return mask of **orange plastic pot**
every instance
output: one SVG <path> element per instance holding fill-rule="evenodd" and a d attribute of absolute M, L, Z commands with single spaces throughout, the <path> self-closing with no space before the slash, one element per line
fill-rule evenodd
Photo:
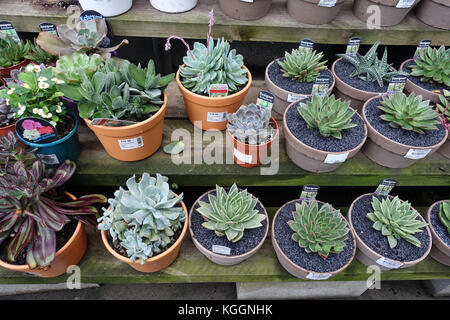
<path fill-rule="evenodd" d="M 91 125 L 91 120 L 84 119 L 87 125 L 96 135 L 109 155 L 117 160 L 126 161 L 136 161 L 144 159 L 150 156 L 158 150 L 162 142 L 164 118 L 167 108 L 167 95 L 164 91 L 164 102 L 159 111 L 150 118 L 137 124 L 121 127 L 108 127 Z"/>
<path fill-rule="evenodd" d="M 150 258 L 146 260 L 144 265 L 141 265 L 139 260 L 133 262 L 128 258 L 123 256 L 115 251 L 109 244 L 106 231 L 101 230 L 101 234 L 102 240 L 107 250 L 117 259 L 122 262 L 126 263 L 136 270 L 142 272 L 146 273 L 150 273 L 157 272 L 166 268 L 175 261 L 179 253 L 181 246 L 186 234 L 188 227 L 188 214 L 187 209 L 183 201 L 180 202 L 186 214 L 186 217 L 182 231 L 180 235 L 174 244 L 168 249 L 162 253 Z"/>
<path fill-rule="evenodd" d="M 66 273 L 69 266 L 77 265 L 84 255 L 87 247 L 87 240 L 83 224 L 79 221 L 74 233 L 67 243 L 62 248 L 56 252 L 55 257 L 51 264 L 47 267 L 42 269 L 31 269 L 26 265 L 13 265 L 0 260 L 0 266 L 15 271 L 24 272 L 46 278 L 51 278 L 59 276 Z M 76 201 L 76 197 L 66 191 L 66 195 Z"/>
<path fill-rule="evenodd" d="M 275 119 L 271 116 L 271 121 L 274 125 L 276 131 L 274 137 L 268 142 L 263 144 L 257 145 L 251 145 L 243 143 L 235 138 L 229 131 L 227 131 L 229 139 L 232 143 L 233 151 L 233 158 L 235 163 L 241 166 L 246 168 L 250 168 L 258 166 L 266 159 L 267 155 L 273 141 L 278 138 L 279 132 L 279 128 L 277 123 Z"/>
<path fill-rule="evenodd" d="M 11 76 L 10 74 L 12 70 L 19 69 L 29 64 L 30 61 L 28 59 L 24 59 L 24 60 L 17 64 L 9 67 L 5 68 L 0 67 L 0 77 L 3 78 L 10 78 Z"/>
<path fill-rule="evenodd" d="M 191 123 L 203 130 L 209 130 L 213 129 L 220 130 L 225 130 L 227 125 L 226 115 L 229 113 L 234 113 L 241 107 L 246 96 L 250 88 L 252 81 L 252 77 L 250 72 L 244 65 L 243 68 L 247 70 L 248 81 L 245 87 L 238 92 L 225 97 L 217 97 L 213 98 L 196 94 L 185 88 L 180 81 L 180 68 L 176 75 L 176 80 L 181 93 L 183 97 L 188 116 Z"/>
<path fill-rule="evenodd" d="M 3 136 L 8 136 L 9 132 L 11 132 L 15 133 L 15 124 L 10 125 L 5 127 L 0 127 L 0 137 Z"/>

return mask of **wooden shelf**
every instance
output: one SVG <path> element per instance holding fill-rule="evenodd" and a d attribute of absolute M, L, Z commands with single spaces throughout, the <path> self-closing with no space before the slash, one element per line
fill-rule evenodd
<path fill-rule="evenodd" d="M 205 38 L 207 32 L 208 12 L 212 7 L 216 12 L 213 37 L 224 37 L 229 40 L 291 42 L 297 42 L 303 38 L 312 38 L 316 43 L 346 44 L 350 37 L 357 36 L 361 38 L 363 44 L 371 44 L 380 39 L 383 44 L 398 45 L 416 45 L 420 40 L 431 39 L 435 45 L 450 45 L 450 32 L 425 25 L 411 12 L 402 23 L 394 27 L 375 29 L 370 29 L 352 13 L 352 0 L 347 0 L 338 16 L 332 23 L 324 25 L 311 25 L 299 23 L 288 15 L 285 0 L 275 0 L 268 15 L 260 20 L 252 21 L 241 21 L 232 19 L 224 15 L 218 7 L 216 0 L 200 0 L 196 8 L 189 12 L 181 14 L 168 14 L 160 12 L 152 8 L 148 0 L 135 0 L 132 9 L 127 13 L 120 16 L 108 19 L 111 23 L 114 34 L 124 36 L 157 37 L 166 37 L 175 34 L 188 38 L 199 39 Z M 19 32 L 38 32 L 38 25 L 42 22 L 51 22 L 56 24 L 65 23 L 68 18 L 65 10 L 54 8 L 45 8 L 37 4 L 31 4 L 31 0 L 22 1 L 12 0 L 2 0 L 0 11 L 0 20 L 10 20 Z"/>

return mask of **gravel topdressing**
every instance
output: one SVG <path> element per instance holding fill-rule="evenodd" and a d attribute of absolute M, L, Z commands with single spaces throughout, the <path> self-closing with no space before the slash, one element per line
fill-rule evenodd
<path fill-rule="evenodd" d="M 301 103 L 298 103 L 289 108 L 286 114 L 286 125 L 294 136 L 300 141 L 313 148 L 327 152 L 342 152 L 354 149 L 356 147 L 365 139 L 366 132 L 363 119 L 356 113 L 351 120 L 358 126 L 342 131 L 342 139 L 338 139 L 331 137 L 323 137 L 320 133 L 318 129 L 309 129 L 305 120 L 302 118 L 297 110 L 297 106 Z"/>
<path fill-rule="evenodd" d="M 289 78 L 283 77 L 283 73 L 280 67 L 276 61 L 270 65 L 268 72 L 269 79 L 276 85 L 281 88 L 285 90 L 293 93 L 302 94 L 308 95 L 312 93 L 312 89 L 315 82 L 308 83 L 304 82 L 300 82 L 297 80 L 293 80 Z M 333 81 L 333 76 L 330 70 L 327 69 L 320 72 L 320 76 L 327 76 L 331 79 L 330 86 Z M 284 58 L 280 58 L 280 60 L 284 61 Z"/>
<path fill-rule="evenodd" d="M 394 141 L 408 146 L 419 147 L 426 147 L 433 146 L 439 143 L 444 139 L 446 132 L 445 128 L 442 123 L 437 125 L 438 130 L 428 130 L 423 134 L 421 134 L 411 131 L 404 130 L 400 128 L 394 128 L 390 126 L 388 121 L 383 120 L 379 117 L 384 114 L 378 107 L 382 98 L 376 98 L 369 103 L 366 108 L 365 114 L 372 127 L 378 132 L 387 138 Z"/>
<path fill-rule="evenodd" d="M 446 227 L 444 226 L 439 217 L 440 204 L 438 205 L 434 205 L 431 211 L 430 215 L 430 219 L 431 225 L 433 229 L 437 235 L 446 245 L 450 247 L 450 235 L 448 232 Z"/>
<path fill-rule="evenodd" d="M 204 219 L 197 210 L 200 207 L 198 200 L 194 206 L 191 218 L 191 229 L 193 233 L 193 237 L 205 248 L 212 251 L 212 245 L 217 245 L 227 247 L 231 249 L 231 253 L 230 256 L 235 256 L 244 254 L 255 248 L 263 239 L 266 231 L 267 219 L 261 222 L 262 226 L 258 228 L 245 230 L 243 238 L 235 243 L 229 242 L 226 236 L 220 237 L 215 234 L 215 232 L 207 229 L 202 226 L 205 221 Z M 264 209 L 258 200 L 256 207 L 260 214 L 264 214 Z M 199 200 L 199 201 L 208 202 L 208 193 Z M 215 190 L 210 193 L 216 196 L 216 192 Z"/>
<path fill-rule="evenodd" d="M 396 261 L 407 262 L 419 259 L 426 253 L 430 241 L 429 234 L 426 228 L 422 228 L 423 232 L 413 234 L 421 243 L 421 247 L 417 247 L 401 238 L 395 248 L 391 249 L 388 243 L 387 237 L 383 236 L 381 232 L 376 230 L 372 227 L 374 223 L 365 216 L 372 210 L 371 201 L 372 203 L 372 195 L 367 195 L 354 203 L 351 219 L 355 232 L 365 244 L 374 251 L 382 256 Z M 376 197 L 381 200 L 386 197 L 378 196 Z M 394 198 L 391 195 L 390 198 Z"/>
<path fill-rule="evenodd" d="M 304 248 L 300 247 L 298 243 L 291 239 L 293 233 L 294 233 L 287 223 L 288 221 L 293 220 L 293 213 L 295 210 L 295 204 L 302 202 L 299 200 L 288 204 L 280 211 L 274 222 L 275 235 L 276 240 L 280 248 L 287 257 L 295 264 L 309 271 L 323 273 L 332 272 L 338 270 L 347 264 L 352 259 L 354 250 L 353 237 L 351 232 L 348 233 L 348 239 L 345 241 L 346 245 L 343 252 L 339 254 L 330 253 L 328 257 L 324 259 L 316 253 L 307 253 Z"/>
<path fill-rule="evenodd" d="M 334 68 L 335 74 L 341 80 L 352 87 L 364 91 L 371 92 L 382 93 L 386 92 L 389 84 L 385 80 L 383 87 L 379 87 L 378 82 L 368 82 L 361 80 L 358 76 L 350 77 L 350 75 L 356 68 L 350 63 L 342 59 L 336 63 Z"/>
<path fill-rule="evenodd" d="M 408 74 L 407 78 L 415 84 L 429 91 L 439 90 L 439 91 L 443 92 L 444 89 L 449 90 L 450 90 L 450 87 L 445 85 L 446 84 L 435 83 L 425 82 L 421 81 L 421 77 L 416 77 Z M 408 66 L 415 65 L 415 62 L 412 60 L 404 64 L 402 72 L 403 71 L 409 73 L 412 71 Z"/>

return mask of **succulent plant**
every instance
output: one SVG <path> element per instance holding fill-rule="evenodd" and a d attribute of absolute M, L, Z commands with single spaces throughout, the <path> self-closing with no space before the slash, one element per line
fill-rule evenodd
<path fill-rule="evenodd" d="M 320 72 L 327 69 L 326 65 L 325 65 L 327 61 L 320 61 L 324 56 L 322 52 L 318 53 L 314 50 L 305 50 L 295 49 L 290 53 L 286 52 L 284 60 L 279 60 L 278 65 L 280 66 L 283 73 L 283 77 L 290 78 L 294 80 L 298 80 L 300 82 L 305 82 L 310 83 L 314 81 L 316 77 L 320 75 Z"/>
<path fill-rule="evenodd" d="M 7 135 L 0 136 L 0 177 L 5 175 L 7 173 L 14 173 L 13 169 L 15 162 L 20 161 L 24 164 L 26 168 L 30 168 L 32 164 L 37 160 L 33 153 L 35 150 L 30 148 L 26 149 L 21 147 L 19 144 L 17 136 L 14 132 L 10 131 Z"/>
<path fill-rule="evenodd" d="M 235 183 L 227 193 L 223 187 L 216 185 L 216 195 L 208 194 L 208 202 L 199 201 L 199 207 L 197 210 L 203 217 L 206 221 L 201 225 L 207 229 L 213 231 L 219 236 L 226 236 L 228 240 L 234 243 L 239 241 L 243 236 L 246 229 L 254 229 L 262 226 L 261 222 L 266 218 L 264 214 L 260 214 L 256 207 L 258 200 L 245 190 L 240 191 Z"/>
<path fill-rule="evenodd" d="M 425 130 L 435 130 L 437 129 L 436 125 L 440 123 L 438 119 L 439 115 L 429 104 L 429 100 L 423 101 L 421 96 L 417 96 L 412 92 L 408 97 L 403 93 L 397 93 L 385 96 L 378 107 L 384 114 L 380 116 L 381 119 L 390 122 L 390 126 L 394 128 L 400 128 L 404 130 L 411 131 L 423 134 Z"/>
<path fill-rule="evenodd" d="M 29 53 L 25 56 L 25 58 L 30 60 L 33 62 L 40 64 L 47 64 L 55 61 L 56 57 L 50 54 L 45 51 L 36 43 L 36 39 L 34 39 L 34 43 L 30 44 L 30 49 Z"/>
<path fill-rule="evenodd" d="M 443 123 L 447 130 L 450 131 L 450 91 L 446 90 L 443 90 L 443 94 L 439 95 L 440 103 L 437 104 L 437 107 L 438 111 L 442 113 L 442 117 Z"/>
<path fill-rule="evenodd" d="M 362 80 L 368 82 L 377 82 L 380 87 L 383 87 L 384 81 L 389 82 L 393 76 L 407 76 L 408 73 L 397 71 L 391 66 L 393 65 L 387 63 L 388 54 L 386 47 L 381 60 L 378 59 L 377 53 L 377 49 L 381 41 L 377 41 L 368 51 L 364 56 L 358 53 L 354 56 L 347 54 L 339 54 L 337 55 L 353 65 L 355 69 L 350 75 L 350 77 L 358 76 Z"/>
<path fill-rule="evenodd" d="M 390 248 L 394 248 L 398 245 L 398 240 L 403 239 L 420 248 L 421 244 L 420 241 L 413 235 L 424 230 L 420 230 L 428 225 L 428 224 L 418 219 L 419 215 L 411 206 L 409 202 L 400 200 L 398 196 L 394 198 L 385 198 L 380 201 L 377 197 L 373 197 L 371 203 L 373 211 L 368 213 L 366 217 L 374 223 L 373 228 L 378 231 L 381 231 L 383 236 L 386 236 L 389 244 Z"/>
<path fill-rule="evenodd" d="M 3 127 L 10 125 L 14 122 L 14 112 L 11 108 L 11 106 L 7 103 L 5 99 L 0 99 L 0 128 Z"/>
<path fill-rule="evenodd" d="M 121 188 L 114 193 L 115 198 L 108 200 L 110 207 L 104 210 L 103 216 L 98 219 L 100 230 L 108 231 L 114 242 L 118 242 L 132 262 L 139 260 L 141 264 L 145 264 L 145 260 L 159 253 L 171 243 L 176 232 L 184 226 L 186 215 L 185 210 L 179 204 L 183 198 L 183 194 L 177 195 L 170 190 L 167 177 L 156 174 L 156 179 L 145 172 L 139 182 L 134 175 L 126 183 L 128 190 Z"/>
<path fill-rule="evenodd" d="M 56 232 L 61 231 L 66 224 L 73 218 L 86 222 L 90 216 L 96 215 L 97 211 L 91 204 L 106 202 L 106 197 L 97 194 L 81 197 L 74 201 L 62 202 L 51 196 L 49 192 L 61 186 L 70 179 L 75 171 L 75 163 L 68 161 L 60 165 L 56 171 L 46 169 L 44 164 L 39 160 L 34 162 L 29 169 L 21 160 L 14 163 L 10 172 L 0 177 L 0 218 L 2 222 L 0 226 L 0 243 L 7 242 L 6 249 L 6 257 L 8 261 L 15 262 L 20 252 L 26 249 L 26 261 L 30 269 L 47 266 L 54 260 L 56 248 Z"/>
<path fill-rule="evenodd" d="M 342 131 L 352 128 L 357 125 L 351 121 L 356 112 L 357 111 L 350 109 L 350 101 L 343 101 L 339 99 L 335 99 L 334 95 L 322 97 L 318 95 L 313 95 L 309 101 L 305 102 L 301 102 L 297 109 L 300 115 L 305 121 L 309 129 L 318 129 L 320 133 L 323 137 L 332 137 L 338 139 L 342 139 Z"/>
<path fill-rule="evenodd" d="M 124 40 L 119 44 L 113 47 L 107 48 L 100 47 L 107 35 L 108 30 L 105 20 L 100 18 L 96 18 L 91 20 L 80 20 L 73 28 L 67 24 L 57 25 L 57 36 L 49 32 L 40 32 L 36 43 L 44 50 L 51 55 L 59 57 L 66 55 L 71 55 L 76 52 L 84 52 L 88 54 L 98 53 L 106 60 L 110 58 L 112 52 L 118 49 L 123 45 L 128 44 L 128 40 Z"/>
<path fill-rule="evenodd" d="M 29 54 L 30 50 L 30 42 L 21 40 L 19 43 L 16 43 L 12 37 L 6 36 L 0 33 L 0 67 L 6 68 L 17 64 L 21 62 L 25 59 L 25 56 Z"/>
<path fill-rule="evenodd" d="M 429 47 L 424 50 L 420 50 L 418 56 L 415 60 L 415 63 L 409 66 L 412 69 L 411 74 L 412 76 L 421 77 L 421 81 L 425 82 L 438 83 L 450 86 L 450 49 L 446 49 L 443 45 L 438 49 Z"/>
<path fill-rule="evenodd" d="M 293 214 L 294 220 L 288 221 L 288 225 L 294 232 L 291 239 L 298 243 L 300 247 L 304 248 L 307 253 L 318 253 L 322 258 L 326 259 L 330 253 L 338 254 L 343 251 L 346 245 L 345 243 L 349 229 L 346 221 L 342 216 L 339 210 L 334 209 L 330 204 L 324 204 L 319 208 L 318 201 L 314 200 L 304 201 L 300 203 L 296 203 L 296 208 Z"/>
<path fill-rule="evenodd" d="M 440 220 L 445 227 L 447 228 L 447 231 L 450 235 L 450 199 L 449 201 L 445 201 L 440 205 L 439 212 L 439 216 Z"/>
<path fill-rule="evenodd" d="M 243 143 L 254 145 L 266 143 L 274 134 L 275 130 L 270 126 L 271 110 L 268 108 L 259 106 L 251 103 L 249 106 L 242 105 L 236 113 L 227 115 L 228 121 L 227 127 L 231 135 Z"/>

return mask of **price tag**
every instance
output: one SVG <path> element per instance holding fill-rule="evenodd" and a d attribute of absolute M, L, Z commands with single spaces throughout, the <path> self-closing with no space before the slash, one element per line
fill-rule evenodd
<path fill-rule="evenodd" d="M 317 194 L 320 187 L 316 185 L 305 185 L 302 190 L 302 192 L 300 196 L 300 200 L 304 201 L 307 200 L 312 200 L 316 199 Z"/>
<path fill-rule="evenodd" d="M 385 179 L 383 179 L 381 183 L 379 185 L 374 193 L 376 195 L 386 196 L 390 193 L 397 183 L 397 180 L 389 178 Z"/>
<path fill-rule="evenodd" d="M 312 280 L 325 280 L 329 279 L 332 275 L 333 274 L 323 274 L 313 273 L 309 273 L 306 278 Z"/>
<path fill-rule="evenodd" d="M 403 264 L 403 263 L 385 258 L 386 257 L 383 257 L 379 259 L 375 262 L 379 265 L 385 267 L 389 269 L 397 269 L 404 265 Z"/>
<path fill-rule="evenodd" d="M 233 153 L 236 158 L 237 159 L 242 162 L 245 163 L 252 163 L 252 155 L 248 155 L 243 153 L 236 149 L 234 149 Z"/>
<path fill-rule="evenodd" d="M 211 84 L 209 90 L 209 96 L 212 97 L 224 97 L 228 95 L 229 89 L 227 84 Z"/>
<path fill-rule="evenodd" d="M 433 149 L 410 149 L 406 155 L 404 157 L 408 159 L 417 160 L 425 158 L 431 151 Z"/>
<path fill-rule="evenodd" d="M 212 252 L 219 254 L 226 255 L 231 255 L 231 249 L 227 247 L 218 245 L 213 245 L 212 248 Z"/>
<path fill-rule="evenodd" d="M 210 122 L 223 122 L 227 120 L 227 112 L 208 112 L 207 115 L 207 121 Z"/>
<path fill-rule="evenodd" d="M 321 97 L 324 97 L 328 95 L 328 91 L 330 86 L 331 80 L 328 76 L 318 76 L 315 80 L 312 90 L 312 95 L 316 94 Z"/>
<path fill-rule="evenodd" d="M 144 146 L 143 140 L 142 136 L 140 136 L 135 138 L 118 140 L 119 145 L 122 150 L 130 150 L 140 148 Z"/>
<path fill-rule="evenodd" d="M 58 36 L 56 26 L 54 24 L 50 23 L 41 23 L 39 26 L 41 32 L 48 32 L 54 34 L 56 36 Z"/>
<path fill-rule="evenodd" d="M 270 110 L 272 110 L 273 104 L 274 104 L 275 96 L 271 93 L 267 91 L 260 91 L 257 100 L 256 105 L 260 106 L 261 107 L 267 108 Z"/>
<path fill-rule="evenodd" d="M 338 0 L 320 0 L 318 4 L 318 6 L 325 7 L 334 7 L 336 5 L 337 1 Z"/>
<path fill-rule="evenodd" d="M 406 76 L 392 76 L 390 80 L 390 82 L 388 86 L 387 93 L 388 94 L 402 93 L 404 90 L 406 83 Z"/>
<path fill-rule="evenodd" d="M 300 45 L 299 47 L 300 51 L 313 50 L 314 45 L 314 41 L 310 39 L 304 39 L 300 41 Z"/>
<path fill-rule="evenodd" d="M 346 54 L 352 56 L 356 56 L 356 55 L 358 52 L 360 47 L 361 39 L 357 37 L 353 37 L 349 39 L 348 44 L 346 50 Z"/>
<path fill-rule="evenodd" d="M 419 57 L 419 53 L 423 50 L 425 50 L 431 45 L 432 41 L 430 40 L 421 40 L 416 49 L 413 59 L 417 59 L 415 58 Z"/>
<path fill-rule="evenodd" d="M 12 38 L 16 43 L 19 43 L 20 42 L 20 38 L 12 23 L 8 21 L 0 21 L 0 34 L 4 35 L 2 36 L 7 36 Z"/>
<path fill-rule="evenodd" d="M 347 159 L 349 155 L 348 151 L 347 153 L 335 154 L 328 154 L 324 162 L 324 163 L 329 164 L 337 164 L 344 163 Z"/>
<path fill-rule="evenodd" d="M 288 102 L 292 103 L 297 101 L 302 100 L 308 97 L 308 95 L 296 94 L 288 94 L 287 102 Z"/>
<path fill-rule="evenodd" d="M 399 0 L 396 6 L 396 8 L 411 8 L 415 1 L 416 0 Z"/>

